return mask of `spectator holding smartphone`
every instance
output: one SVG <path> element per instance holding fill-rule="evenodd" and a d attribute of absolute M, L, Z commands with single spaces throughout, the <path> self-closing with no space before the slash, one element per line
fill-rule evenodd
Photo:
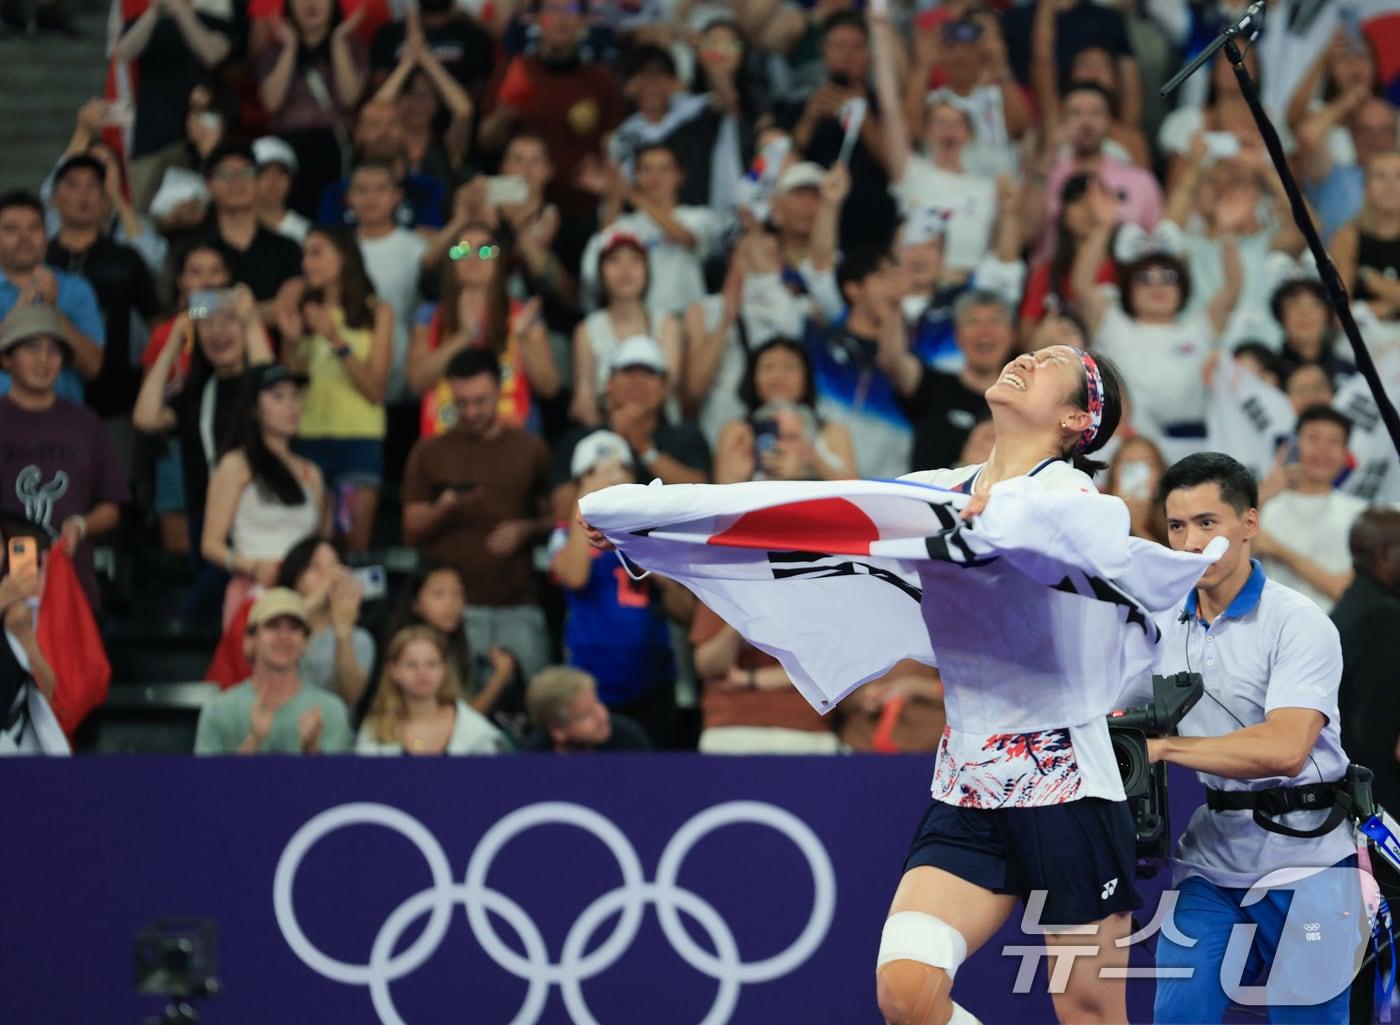
<path fill-rule="evenodd" d="M 278 587 L 264 592 L 251 607 L 247 631 L 251 674 L 247 680 L 212 697 L 204 706 L 197 728 L 194 751 L 198 755 L 343 753 L 349 751 L 352 740 L 347 710 L 340 698 L 325 690 L 303 685 L 298 669 L 308 641 L 309 622 L 302 598 L 293 590 Z"/>
<path fill-rule="evenodd" d="M 724 428 L 717 443 L 714 476 L 716 483 L 772 479 L 803 480 L 840 480 L 856 478 L 855 455 L 850 431 L 840 421 L 819 419 L 815 405 L 815 390 L 810 355 L 800 343 L 780 337 L 765 344 L 754 353 L 739 392 L 750 412 L 746 418 L 733 421 Z"/>
<path fill-rule="evenodd" d="M 0 530 L 0 559 L 5 560 L 4 573 L 0 577 L 0 755 L 23 754 L 67 753 L 67 744 L 49 706 L 55 694 L 56 678 L 37 641 L 33 601 L 37 596 L 40 583 L 37 560 L 23 569 L 18 568 L 6 554 L 10 538 L 37 548 L 38 540 L 10 530 Z"/>
<path fill-rule="evenodd" d="M 455 355 L 445 370 L 457 417 L 451 429 L 435 437 L 420 439 L 409 454 L 402 487 L 404 538 L 424 556 L 456 566 L 467 586 L 466 620 L 469 643 L 474 650 L 488 651 L 496 644 L 513 652 L 525 672 L 535 671 L 548 662 L 550 645 L 531 560 L 531 549 L 554 525 L 545 512 L 550 452 L 539 438 L 503 423 L 499 415 L 501 368 L 493 352 L 470 348 Z"/>
<path fill-rule="evenodd" d="M 177 314 L 156 327 L 142 361 L 147 368 L 132 416 L 135 427 L 146 434 L 167 437 L 171 446 L 156 465 L 156 503 L 168 549 L 198 553 L 204 518 L 209 476 L 218 460 L 221 440 L 228 437 L 249 369 L 272 362 L 272 347 L 257 313 L 256 302 L 246 285 L 229 290 L 230 276 L 223 249 L 213 243 L 196 241 L 181 252 L 176 261 Z M 184 526 L 164 523 L 164 518 L 182 509 Z M 174 535 L 181 529 L 186 531 L 183 549 Z"/>
<path fill-rule="evenodd" d="M 90 540 L 113 529 L 119 521 L 120 507 L 129 500 L 128 485 L 105 428 L 92 411 L 58 395 L 55 388 L 62 369 L 73 360 L 61 316 L 49 305 L 35 304 L 16 307 L 0 324 L 0 365 L 11 378 L 11 387 L 0 402 L 0 513 L 31 523 L 53 541 L 61 541 L 71 558 L 91 608 L 97 612 L 100 602 Z"/>
<path fill-rule="evenodd" d="M 338 523 L 350 551 L 365 551 L 369 544 L 384 474 L 383 445 L 387 420 L 385 402 L 393 356 L 394 317 L 390 306 L 377 296 L 354 238 L 345 229 L 318 227 L 307 234 L 302 263 L 305 285 L 297 311 L 283 310 L 278 319 L 284 341 L 291 344 L 286 360 L 298 373 L 309 375 L 296 450 L 319 468 L 321 477 L 333 493 Z"/>

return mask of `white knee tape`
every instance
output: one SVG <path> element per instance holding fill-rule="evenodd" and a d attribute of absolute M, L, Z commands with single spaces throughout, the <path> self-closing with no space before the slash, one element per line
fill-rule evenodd
<path fill-rule="evenodd" d="M 891 961 L 904 959 L 919 962 L 944 970 L 951 980 L 967 956 L 967 941 L 955 928 L 935 916 L 915 911 L 902 911 L 889 916 L 884 925 L 877 961 L 877 968 Z M 952 1025 L 963 1025 L 955 1021 Z"/>

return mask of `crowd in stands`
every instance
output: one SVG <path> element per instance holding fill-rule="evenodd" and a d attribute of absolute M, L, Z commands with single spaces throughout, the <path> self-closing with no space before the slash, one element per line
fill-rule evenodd
<path fill-rule="evenodd" d="M 1378 551 L 1400 550 L 1400 534 L 1348 543 L 1363 511 L 1400 502 L 1400 467 L 1230 68 L 1221 57 L 1164 104 L 1159 85 L 1245 6 L 1236 0 L 479 0 L 125 0 L 109 52 L 125 92 L 84 103 L 48 178 L 0 196 L 0 532 L 40 550 L 33 568 L 10 552 L 0 586 L 0 744 L 22 748 L 36 698 L 53 699 L 56 675 L 34 633 L 39 569 L 63 552 L 100 629 L 113 625 L 113 566 L 135 567 L 120 615 L 167 620 L 210 643 L 196 753 L 458 754 L 658 748 L 726 752 L 933 751 L 943 731 L 941 687 L 935 670 L 907 662 L 821 718 L 795 692 L 783 669 L 684 589 L 591 548 L 575 513 L 578 497 L 616 483 L 876 478 L 983 461 L 992 442 L 985 392 L 1014 354 L 1063 343 L 1110 355 L 1126 383 L 1125 415 L 1098 486 L 1128 503 L 1135 534 L 1166 543 L 1155 481 L 1180 456 L 1207 449 L 1232 453 L 1261 479 L 1264 567 L 1329 610 L 1361 579 L 1390 596 L 1388 635 L 1400 637 L 1400 586 Z M 1248 57 L 1388 388 L 1400 399 L 1400 84 L 1400 39 L 1383 2 L 1339 0 L 1271 21 Z M 157 566 L 178 566 L 179 603 L 156 603 L 141 582 Z"/>

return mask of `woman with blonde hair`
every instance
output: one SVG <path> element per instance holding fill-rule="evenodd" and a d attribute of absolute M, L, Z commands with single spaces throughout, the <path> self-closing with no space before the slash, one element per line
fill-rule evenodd
<path fill-rule="evenodd" d="M 369 712 L 360 728 L 355 747 L 356 753 L 372 755 L 421 754 L 491 754 L 510 750 L 506 737 L 462 699 L 457 674 L 449 659 L 448 642 L 439 632 L 427 626 L 410 626 L 398 631 L 390 641 L 380 682 Z"/>

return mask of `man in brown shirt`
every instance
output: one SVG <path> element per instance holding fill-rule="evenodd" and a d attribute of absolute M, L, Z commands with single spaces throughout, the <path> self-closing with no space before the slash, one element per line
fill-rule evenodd
<path fill-rule="evenodd" d="M 403 526 L 406 543 L 414 545 L 425 558 L 446 562 L 462 572 L 467 591 L 466 626 L 470 648 L 484 653 L 496 644 L 512 652 L 527 678 L 550 662 L 551 649 L 544 616 L 537 602 L 537 586 L 531 559 L 532 544 L 549 533 L 553 524 L 546 512 L 550 457 L 541 439 L 501 423 L 497 415 L 501 373 L 497 357 L 489 351 L 472 349 L 456 354 L 445 371 L 457 416 L 453 428 L 435 437 L 420 439 L 410 453 L 403 479 Z"/>

